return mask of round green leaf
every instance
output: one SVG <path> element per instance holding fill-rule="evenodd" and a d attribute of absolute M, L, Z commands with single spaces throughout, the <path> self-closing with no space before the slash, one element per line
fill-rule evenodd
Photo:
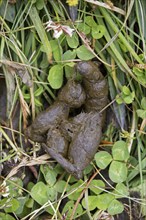
<path fill-rule="evenodd" d="M 145 119 L 146 117 L 146 110 L 145 110 L 140 109 L 136 110 L 138 117 L 143 118 L 141 119 Z"/>
<path fill-rule="evenodd" d="M 37 0 L 36 2 L 36 6 L 38 10 L 44 9 L 43 8 L 45 4 L 44 0 Z"/>
<path fill-rule="evenodd" d="M 116 101 L 119 105 L 123 103 L 124 101 L 122 97 L 118 95 L 116 95 Z"/>
<path fill-rule="evenodd" d="M 67 35 L 66 37 L 67 41 L 68 44 L 70 48 L 77 48 L 79 44 L 79 42 L 78 35 L 75 33 L 73 33 L 73 35 L 71 37 Z"/>
<path fill-rule="evenodd" d="M 113 146 L 112 151 L 113 159 L 115 160 L 122 161 L 126 161 L 128 160 L 130 156 L 128 151 L 128 147 L 126 143 L 127 142 L 121 141 L 117 141 Z"/>
<path fill-rule="evenodd" d="M 143 97 L 141 102 L 141 106 L 145 111 L 146 109 L 146 97 Z"/>
<path fill-rule="evenodd" d="M 128 95 L 124 95 L 123 93 L 123 98 L 125 103 L 129 104 L 133 102 L 135 96 L 135 92 L 134 91 L 132 92 Z"/>
<path fill-rule="evenodd" d="M 115 189 L 116 198 L 121 198 L 125 196 L 128 196 L 129 194 L 128 188 L 122 183 L 118 183 L 115 188 Z"/>
<path fill-rule="evenodd" d="M 32 208 L 34 204 L 34 202 L 33 198 L 30 197 L 30 199 L 29 197 L 25 204 L 26 207 L 28 208 Z"/>
<path fill-rule="evenodd" d="M 131 93 L 128 87 L 126 86 L 124 86 L 123 85 L 122 90 L 125 95 L 129 95 Z"/>
<path fill-rule="evenodd" d="M 111 202 L 114 198 L 115 197 L 111 194 L 107 193 L 103 193 L 103 194 L 97 196 L 96 203 L 97 208 L 101 210 L 106 210 Z"/>
<path fill-rule="evenodd" d="M 85 198 L 82 200 L 82 206 L 85 208 L 83 209 L 87 209 L 87 208 L 91 211 L 95 209 L 96 208 L 96 204 L 97 196 L 88 196 L 87 202 Z"/>
<path fill-rule="evenodd" d="M 66 215 L 67 218 L 65 219 L 70 219 L 73 209 L 75 204 L 74 201 L 68 201 L 64 207 L 62 213 Z M 82 215 L 83 211 L 81 204 L 78 204 L 77 208 L 74 215 L 74 219 L 78 216 Z"/>
<path fill-rule="evenodd" d="M 57 205 L 59 204 L 56 203 L 51 205 L 53 205 L 53 209 L 52 206 L 49 206 L 45 208 L 45 211 L 50 214 L 51 214 L 52 217 L 55 213 L 56 215 L 55 210 L 57 210 Z M 49 218 L 45 219 L 48 220 L 48 219 Z M 41 219 L 40 218 L 40 220 L 41 220 Z"/>
<path fill-rule="evenodd" d="M 139 76 L 143 76 L 143 70 L 136 67 L 133 67 L 133 71 L 135 74 L 135 75 Z"/>
<path fill-rule="evenodd" d="M 48 200 L 53 201 L 57 199 L 57 192 L 55 187 L 53 186 L 54 187 L 49 187 L 48 184 L 46 188 L 47 192 L 47 196 Z"/>
<path fill-rule="evenodd" d="M 109 176 L 112 181 L 116 183 L 120 183 L 125 181 L 127 177 L 127 169 L 126 164 L 118 161 L 113 161 L 110 166 L 109 169 Z"/>
<path fill-rule="evenodd" d="M 63 54 L 62 59 L 63 60 L 71 60 L 75 59 L 76 55 L 76 51 L 75 50 L 71 51 L 72 50 L 68 50 Z"/>
<path fill-rule="evenodd" d="M 56 175 L 57 175 L 54 169 L 53 169 L 47 165 L 41 165 L 41 169 L 40 167 L 42 173 L 43 173 L 44 178 L 47 183 L 49 186 L 53 186 L 55 184 L 56 180 Z"/>
<path fill-rule="evenodd" d="M 19 202 L 19 206 L 15 212 L 15 214 L 19 215 L 23 212 L 24 208 L 25 205 L 28 199 L 28 197 L 18 197 L 17 200 Z M 32 207 L 31 206 L 31 208 L 32 208 Z"/>
<path fill-rule="evenodd" d="M 55 188 L 57 192 L 62 193 L 65 191 L 67 191 L 71 188 L 70 187 L 64 180 L 60 180 L 56 182 L 58 183 L 55 184 Z"/>
<path fill-rule="evenodd" d="M 69 194 L 68 197 L 70 200 L 77 200 L 85 186 L 83 183 L 84 183 L 83 180 L 79 180 L 79 181 L 72 185 L 69 189 L 68 194 Z"/>
<path fill-rule="evenodd" d="M 96 23 L 92 16 L 86 16 L 85 19 L 85 23 L 91 27 L 94 27 L 95 25 L 95 28 L 97 24 Z"/>
<path fill-rule="evenodd" d="M 108 208 L 108 212 L 110 215 L 114 215 L 122 213 L 124 209 L 124 205 L 120 202 L 118 200 L 114 199 L 114 200 L 110 202 L 112 203 L 110 203 Z"/>
<path fill-rule="evenodd" d="M 95 160 L 97 165 L 100 169 L 104 169 L 109 165 L 112 160 L 112 158 L 110 154 L 108 152 L 104 151 L 101 151 L 95 154 Z"/>
<path fill-rule="evenodd" d="M 11 182 L 8 182 L 7 185 L 9 188 L 9 196 L 12 197 L 17 197 L 21 195 L 22 195 L 22 191 L 23 183 L 21 179 L 17 177 L 11 177 Z"/>
<path fill-rule="evenodd" d="M 90 33 L 90 27 L 84 23 L 80 23 L 77 28 L 78 28 L 79 31 L 82 32 L 87 35 L 88 34 Z"/>
<path fill-rule="evenodd" d="M 79 47 L 79 49 L 78 47 L 76 51 L 77 53 L 78 58 L 82 60 L 89 60 L 95 57 L 95 55 L 90 52 L 86 47 L 87 46 L 83 45 Z"/>
<path fill-rule="evenodd" d="M 19 204 L 18 200 L 17 200 L 13 198 L 12 199 L 11 198 L 9 202 L 7 202 L 7 207 L 5 208 L 4 209 L 6 213 L 8 213 L 15 212 L 18 208 L 20 204 Z"/>
<path fill-rule="evenodd" d="M 63 82 L 63 69 L 62 65 L 56 64 L 58 65 L 55 65 L 52 67 L 51 68 L 49 71 L 48 82 L 49 80 L 50 86 L 54 89 L 58 89 L 62 86 Z"/>
<path fill-rule="evenodd" d="M 61 61 L 62 57 L 62 48 L 59 43 L 58 40 L 51 40 L 50 43 L 53 55 L 55 61 Z"/>
<path fill-rule="evenodd" d="M 105 183 L 101 180 L 92 180 L 89 186 L 90 190 L 96 194 L 98 195 L 99 194 L 105 189 Z"/>
<path fill-rule="evenodd" d="M 11 216 L 11 215 L 0 212 L 0 220 L 14 220 L 16 219 Z"/>
<path fill-rule="evenodd" d="M 39 183 L 36 183 L 32 189 L 30 195 L 31 193 L 31 196 L 35 201 L 41 205 L 45 204 L 48 200 L 47 190 L 47 186 L 42 182 L 37 182 Z"/>
<path fill-rule="evenodd" d="M 93 26 L 92 29 L 92 37 L 95 39 L 99 39 L 103 37 L 105 33 L 105 27 L 102 25 L 95 25 L 97 26 Z"/>
<path fill-rule="evenodd" d="M 90 173 L 93 169 L 93 167 L 90 163 L 84 170 L 83 173 L 86 175 Z"/>

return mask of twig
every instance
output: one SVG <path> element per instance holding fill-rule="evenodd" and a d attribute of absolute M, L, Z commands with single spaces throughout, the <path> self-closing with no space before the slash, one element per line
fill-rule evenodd
<path fill-rule="evenodd" d="M 93 0 L 84 0 L 89 3 L 90 3 L 103 7 L 107 9 L 109 9 L 113 11 L 117 12 L 123 15 L 127 14 L 125 12 L 125 11 L 117 7 L 116 8 L 113 4 L 112 6 L 107 3 L 105 3 Z"/>
<path fill-rule="evenodd" d="M 86 190 L 90 184 L 91 182 L 99 172 L 99 170 L 97 170 L 90 179 L 87 183 L 84 189 L 80 195 L 76 202 L 73 210 L 71 215 L 70 220 L 73 220 L 75 212 L 79 203 L 80 203 L 80 201 L 82 198 Z"/>

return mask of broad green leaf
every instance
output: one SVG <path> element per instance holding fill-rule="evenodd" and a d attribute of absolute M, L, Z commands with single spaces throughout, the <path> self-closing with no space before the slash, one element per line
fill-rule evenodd
<path fill-rule="evenodd" d="M 17 197 L 21 195 L 22 195 L 22 191 L 23 183 L 21 179 L 15 176 L 16 177 L 13 177 L 11 178 L 11 182 L 7 182 L 7 186 L 9 187 L 9 196 L 12 197 Z"/>
<path fill-rule="evenodd" d="M 115 160 L 122 161 L 126 161 L 128 160 L 130 156 L 128 151 L 128 147 L 126 143 L 127 142 L 122 141 L 119 141 L 115 142 L 115 143 L 112 148 L 112 153 L 114 161 Z"/>
<path fill-rule="evenodd" d="M 55 187 L 53 186 L 54 187 L 50 187 L 48 184 L 46 188 L 47 190 L 47 196 L 48 200 L 52 201 L 52 202 L 56 200 L 57 200 L 57 192 Z"/>
<path fill-rule="evenodd" d="M 41 165 L 41 168 L 40 168 L 45 180 L 49 186 L 53 186 L 55 184 L 56 180 L 56 172 L 51 168 L 47 165 Z"/>
<path fill-rule="evenodd" d="M 59 40 L 51 40 L 50 43 L 51 46 L 54 59 L 56 62 L 59 61 L 63 60 L 62 59 L 62 48 L 58 41 Z"/>
<path fill-rule="evenodd" d="M 60 164 L 59 163 L 54 167 L 54 171 L 57 173 L 55 174 L 61 174 L 65 171 L 64 170 Z"/>
<path fill-rule="evenodd" d="M 60 180 L 56 182 L 58 183 L 55 184 L 55 188 L 57 192 L 62 193 L 65 191 L 68 191 L 70 188 L 71 187 L 67 184 L 68 183 L 63 180 Z"/>
<path fill-rule="evenodd" d="M 74 67 L 75 65 L 75 63 L 73 62 L 68 62 L 64 64 L 66 65 L 64 66 Z"/>
<path fill-rule="evenodd" d="M 71 79 L 74 75 L 75 74 L 74 67 L 73 67 L 69 65 L 68 66 L 69 62 L 68 64 L 65 65 L 65 76 L 67 79 Z"/>
<path fill-rule="evenodd" d="M 69 220 L 71 216 L 73 209 L 75 205 L 75 202 L 73 201 L 68 201 L 65 205 L 62 211 L 63 212 L 61 213 L 66 215 L 66 219 L 68 219 Z M 82 215 L 83 211 L 81 204 L 78 204 L 77 208 L 74 215 L 74 219 L 78 216 Z"/>
<path fill-rule="evenodd" d="M 43 8 L 45 4 L 44 0 L 37 0 L 36 2 L 36 6 L 38 10 L 44 9 Z"/>
<path fill-rule="evenodd" d="M 136 67 L 133 67 L 133 72 L 136 74 L 134 75 L 141 76 L 143 75 L 143 70 Z"/>
<path fill-rule="evenodd" d="M 108 210 L 107 210 L 110 215 L 114 215 L 122 213 L 124 209 L 124 205 L 120 202 L 118 200 L 114 199 L 113 202 L 112 200 L 108 207 Z"/>
<path fill-rule="evenodd" d="M 90 163 L 84 170 L 83 173 L 86 175 L 90 173 L 93 169 L 93 167 Z"/>
<path fill-rule="evenodd" d="M 116 196 L 114 197 L 118 198 L 121 198 L 125 196 L 128 196 L 129 194 L 128 188 L 122 183 L 118 183 L 115 188 L 115 192 Z"/>
<path fill-rule="evenodd" d="M 25 188 L 29 191 L 31 191 L 32 188 L 35 184 L 33 182 L 29 182 L 27 185 L 27 188 Z"/>
<path fill-rule="evenodd" d="M 8 4 L 7 1 L 0 1 L 0 16 L 4 19 L 6 20 L 4 21 L 8 21 L 12 23 L 13 23 L 16 15 L 16 9 L 15 4 Z"/>
<path fill-rule="evenodd" d="M 103 193 L 103 194 L 97 196 L 96 203 L 97 208 L 101 210 L 106 210 L 111 202 L 114 198 L 115 197 L 111 194 L 107 193 Z"/>
<path fill-rule="evenodd" d="M 96 164 L 100 169 L 104 169 L 109 165 L 112 160 L 112 156 L 107 152 L 105 151 L 101 151 L 97 153 L 96 152 L 94 159 L 95 157 Z"/>
<path fill-rule="evenodd" d="M 71 60 L 75 59 L 76 55 L 76 51 L 75 50 L 71 51 L 72 50 L 68 50 L 63 54 L 62 59 L 63 60 Z"/>
<path fill-rule="evenodd" d="M 124 101 L 122 97 L 118 94 L 117 96 L 116 94 L 116 101 L 119 105 L 123 103 Z"/>
<path fill-rule="evenodd" d="M 83 183 L 84 183 L 83 180 L 79 180 L 79 181 L 72 185 L 69 189 L 68 194 L 69 194 L 68 197 L 70 200 L 77 200 L 85 186 Z"/>
<path fill-rule="evenodd" d="M 146 110 L 145 110 L 140 109 L 136 110 L 138 117 L 143 118 L 141 119 L 145 119 L 146 117 Z"/>
<path fill-rule="evenodd" d="M 128 176 L 127 181 L 129 181 L 134 180 L 134 179 L 138 174 L 139 176 L 139 170 L 142 169 L 140 170 L 145 170 L 146 168 L 146 157 L 143 158 L 145 159 L 142 159 L 140 163 L 137 164 L 134 168 L 135 169 L 132 169 Z M 141 144 L 141 142 L 139 146 L 138 144 L 138 147 L 142 147 L 140 146 Z"/>
<path fill-rule="evenodd" d="M 123 86 L 122 89 L 123 93 L 126 95 L 130 95 L 130 91 L 128 87 L 127 86 Z"/>
<path fill-rule="evenodd" d="M 58 89 L 62 86 L 63 82 L 63 69 L 62 65 L 56 64 L 58 65 L 55 65 L 52 67 L 51 68 L 49 71 L 48 82 L 49 80 L 50 86 L 54 89 Z"/>
<path fill-rule="evenodd" d="M 77 53 L 78 58 L 80 58 L 82 60 L 89 60 L 95 57 L 95 55 L 90 52 L 86 47 L 87 46 L 83 45 L 79 47 L 79 49 L 78 47 L 76 51 Z"/>
<path fill-rule="evenodd" d="M 89 189 L 97 195 L 101 193 L 105 188 L 105 183 L 101 180 L 92 180 L 89 186 Z"/>
<path fill-rule="evenodd" d="M 42 182 L 39 182 L 35 184 L 30 193 L 32 198 L 38 203 L 41 205 L 44 205 L 48 200 L 47 190 L 47 186 Z"/>
<path fill-rule="evenodd" d="M 110 166 L 109 169 L 109 176 L 112 181 L 116 183 L 120 183 L 125 181 L 127 177 L 127 169 L 126 164 L 118 161 L 113 161 Z"/>
<path fill-rule="evenodd" d="M 71 37 L 67 35 L 66 38 L 68 44 L 70 48 L 77 48 L 79 44 L 79 42 L 78 35 L 75 33 L 73 33 L 72 37 Z"/>
<path fill-rule="evenodd" d="M 51 206 L 46 207 L 45 210 L 47 212 L 50 214 L 51 214 L 52 217 L 55 213 L 56 215 L 55 211 L 57 208 L 57 203 L 54 204 L 51 204 Z M 52 207 L 53 205 L 53 209 Z"/>
<path fill-rule="evenodd" d="M 0 212 L 0 220 L 14 220 L 16 219 L 11 216 L 11 215 Z"/>
<path fill-rule="evenodd" d="M 103 25 L 95 25 L 97 26 L 93 26 L 92 29 L 92 37 L 95 39 L 99 39 L 103 37 L 105 33 L 105 29 Z"/>
<path fill-rule="evenodd" d="M 92 16 L 86 16 L 85 19 L 85 23 L 91 27 L 93 28 L 95 26 L 96 28 L 97 24 L 93 18 Z"/>
<path fill-rule="evenodd" d="M 25 204 L 26 207 L 28 208 L 32 208 L 34 204 L 34 199 L 30 197 Z"/>
<path fill-rule="evenodd" d="M 24 207 L 25 204 L 28 199 L 28 197 L 18 197 L 17 200 L 19 202 L 19 206 L 15 212 L 16 215 L 20 215 L 23 211 Z M 31 206 L 31 208 L 32 208 L 32 207 Z"/>
<path fill-rule="evenodd" d="M 124 104 L 120 104 L 119 106 L 119 104 L 115 102 L 113 106 L 113 111 L 115 115 L 115 117 L 117 121 L 117 122 L 121 128 L 124 128 L 126 119 L 126 113 L 125 108 L 126 108 Z M 110 77 L 108 77 L 108 81 L 110 94 L 112 100 L 114 100 L 117 94 L 117 90 L 114 83 L 112 78 Z M 121 71 L 119 69 L 119 72 L 120 76 L 119 74 L 118 79 L 121 81 L 119 82 L 124 82 L 124 77 Z"/>
<path fill-rule="evenodd" d="M 139 81 L 143 83 L 144 84 L 146 84 L 146 73 L 145 73 L 141 76 L 137 77 Z"/>
<path fill-rule="evenodd" d="M 4 209 L 6 213 L 8 213 L 15 212 L 18 208 L 20 204 L 19 204 L 18 200 L 17 200 L 14 198 L 13 198 L 8 201 L 10 202 L 7 202 L 7 207 L 5 208 Z"/>
<path fill-rule="evenodd" d="M 48 66 L 48 62 L 47 57 L 45 53 L 43 53 L 42 56 L 42 60 L 40 62 L 40 68 L 42 69 L 46 69 Z"/>
<path fill-rule="evenodd" d="M 123 98 L 125 103 L 129 104 L 133 102 L 135 96 L 135 92 L 134 91 L 132 92 L 128 95 L 124 95 L 123 93 Z"/>
<path fill-rule="evenodd" d="M 82 200 L 82 205 L 84 209 L 89 209 L 90 211 L 94 210 L 97 206 L 96 205 L 97 196 L 91 196 L 89 195 L 87 199 L 87 202 L 85 198 Z"/>
<path fill-rule="evenodd" d="M 79 31 L 82 32 L 87 35 L 88 34 L 90 33 L 91 28 L 87 25 L 84 23 L 80 23 L 77 28 L 78 28 Z"/>
<path fill-rule="evenodd" d="M 45 52 L 47 55 L 48 60 L 51 64 L 52 58 L 52 49 L 50 43 L 48 39 L 48 37 L 46 33 L 45 29 L 41 20 L 38 12 L 35 6 L 33 4 L 31 8 L 30 6 L 29 15 L 34 25 L 35 29 L 37 32 L 41 40 L 42 45 L 43 44 L 45 51 Z"/>
<path fill-rule="evenodd" d="M 146 97 L 143 97 L 141 102 L 141 106 L 145 111 L 146 109 Z"/>

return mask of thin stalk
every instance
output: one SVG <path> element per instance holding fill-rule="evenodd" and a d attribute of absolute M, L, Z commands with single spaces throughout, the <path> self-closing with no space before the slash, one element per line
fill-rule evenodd
<path fill-rule="evenodd" d="M 39 36 L 41 40 L 42 44 L 44 47 L 45 52 L 46 52 L 49 63 L 53 62 L 52 61 L 52 49 L 49 41 L 47 35 L 43 26 L 40 18 L 36 8 L 34 7 L 36 6 L 32 6 L 29 12 L 29 15 L 32 21 Z"/>
<path fill-rule="evenodd" d="M 105 8 L 100 8 L 100 10 L 104 18 L 110 26 L 114 31 L 117 35 L 118 32 L 118 37 L 123 43 L 131 54 L 132 54 L 135 59 L 136 60 L 140 63 L 142 63 L 141 59 L 139 57 L 135 51 L 134 51 L 132 47 L 129 43 L 125 37 L 118 28 L 115 24 L 115 23 L 112 19 L 107 11 L 108 10 L 103 9 Z"/>

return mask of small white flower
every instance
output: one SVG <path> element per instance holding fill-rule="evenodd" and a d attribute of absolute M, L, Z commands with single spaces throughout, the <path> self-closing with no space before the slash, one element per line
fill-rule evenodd
<path fill-rule="evenodd" d="M 3 197 L 7 197 L 9 194 L 9 186 L 6 186 L 6 181 L 2 181 L 4 182 L 0 185 L 0 193 Z"/>
<path fill-rule="evenodd" d="M 68 26 L 59 24 L 60 23 L 56 23 L 50 20 L 47 22 L 46 23 L 46 30 L 48 31 L 52 30 L 54 31 L 53 36 L 53 37 L 58 39 L 63 33 L 64 33 L 70 36 L 71 38 L 74 31 L 74 29 L 73 29 Z"/>
<path fill-rule="evenodd" d="M 74 30 L 75 29 L 73 29 L 68 26 L 64 26 L 66 25 L 62 26 L 62 30 L 63 30 L 65 34 L 67 34 L 71 37 L 72 37 Z"/>
<path fill-rule="evenodd" d="M 60 29 L 56 30 L 54 28 L 54 32 L 53 37 L 57 39 L 63 34 L 63 33 L 62 29 L 58 30 Z"/>

